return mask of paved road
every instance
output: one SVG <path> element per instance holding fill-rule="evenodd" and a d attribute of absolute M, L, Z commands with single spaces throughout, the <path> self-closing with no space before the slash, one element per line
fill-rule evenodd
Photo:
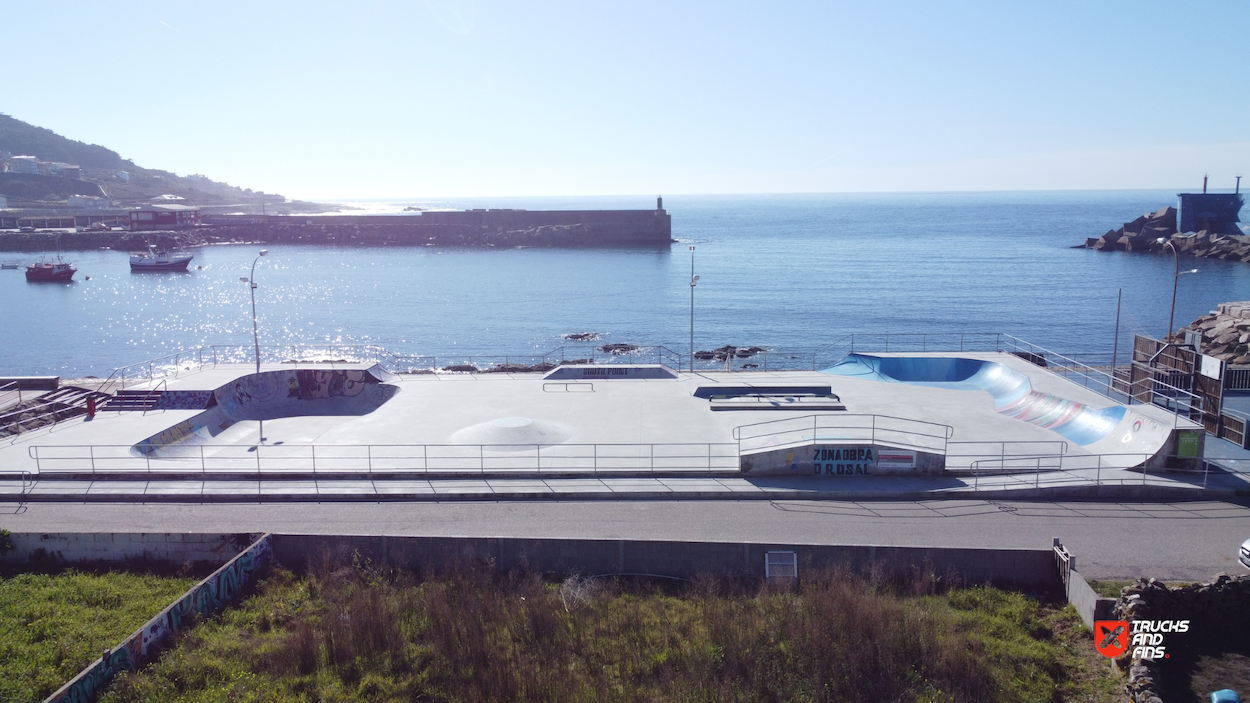
<path fill-rule="evenodd" d="M 1219 572 L 1243 573 L 1236 557 L 1239 544 L 1250 535 L 1250 506 L 1219 502 L 1154 503 L 1030 502 L 936 500 L 897 502 L 773 501 L 692 501 L 230 504 L 212 505 L 160 504 L 0 504 L 0 527 L 16 532 L 243 532 L 268 531 L 292 533 L 610 538 L 1020 548 L 1046 548 L 1057 535 L 1078 558 L 1078 569 L 1088 577 L 1104 579 L 1134 578 L 1142 575 L 1168 580 L 1204 580 Z"/>

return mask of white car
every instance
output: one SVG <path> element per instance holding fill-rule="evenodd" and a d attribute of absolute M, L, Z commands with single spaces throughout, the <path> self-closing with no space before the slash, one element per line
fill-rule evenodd
<path fill-rule="evenodd" d="M 1242 565 L 1250 569 L 1250 539 L 1248 539 L 1241 544 L 1239 558 Z"/>

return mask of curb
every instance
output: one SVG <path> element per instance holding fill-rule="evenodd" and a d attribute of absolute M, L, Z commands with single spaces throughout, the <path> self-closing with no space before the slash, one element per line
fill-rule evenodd
<path fill-rule="evenodd" d="M 516 502 L 533 501 L 556 502 L 623 501 L 714 501 L 777 500 L 794 501 L 979 500 L 1044 501 L 1067 500 L 1086 501 L 1125 500 L 1168 501 L 1198 501 L 1221 500 L 1237 497 L 1238 491 L 1218 489 L 1178 489 L 1166 487 L 1102 487 L 1081 488 L 1025 489 L 977 492 L 958 490 L 881 492 L 780 490 L 742 492 L 728 491 L 632 491 L 628 492 L 580 491 L 561 492 L 549 491 L 486 492 L 317 494 L 297 493 L 187 495 L 183 494 L 101 493 L 92 494 L 54 493 L 0 494 L 0 502 L 39 503 L 262 503 L 315 502 L 322 503 L 385 502 Z"/>

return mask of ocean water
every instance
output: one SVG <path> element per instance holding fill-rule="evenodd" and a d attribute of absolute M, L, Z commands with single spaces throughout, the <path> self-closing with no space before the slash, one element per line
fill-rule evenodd
<path fill-rule="evenodd" d="M 677 243 L 659 250 L 470 249 L 271 246 L 256 268 L 261 345 L 374 343 L 404 354 L 439 356 L 439 364 L 467 355 L 537 355 L 561 345 L 564 333 L 595 332 L 603 342 L 663 345 L 683 354 L 689 347 L 691 243 L 698 282 L 694 301 L 695 349 L 755 345 L 802 356 L 854 334 L 1007 333 L 1064 354 L 1108 354 L 1113 344 L 1118 292 L 1123 291 L 1122 340 L 1134 331 L 1159 336 L 1167 326 L 1173 281 L 1171 256 L 1097 252 L 1069 247 L 1176 200 L 1174 191 L 1102 192 L 729 196 L 665 196 Z M 27 284 L 20 270 L 0 270 L 0 374 L 107 375 L 116 367 L 204 345 L 252 345 L 251 304 L 245 277 L 260 246 L 230 245 L 202 248 L 187 274 L 130 274 L 125 251 L 75 251 L 64 254 L 80 271 L 72 284 Z M 1250 265 L 1206 259 L 1180 262 L 1200 274 L 1180 277 L 1175 316 L 1178 327 L 1225 301 L 1250 299 Z M 387 207 L 651 208 L 652 197 L 512 198 L 391 203 Z M 2 253 L 0 260 L 27 263 L 41 255 Z"/>

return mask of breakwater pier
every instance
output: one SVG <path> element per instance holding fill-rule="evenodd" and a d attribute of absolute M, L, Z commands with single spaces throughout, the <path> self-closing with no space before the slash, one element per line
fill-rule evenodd
<path fill-rule="evenodd" d="M 244 215 L 203 213 L 196 227 L 175 230 L 178 236 L 195 244 L 242 242 L 386 246 L 527 247 L 666 247 L 672 242 L 672 221 L 659 198 L 655 210 L 566 210 L 536 211 L 509 209 L 492 209 L 453 211 L 427 211 L 401 215 Z M 0 235 L 0 249 L 14 251 L 56 248 L 50 237 L 59 235 L 62 249 L 143 248 L 144 242 L 160 233 L 149 229 L 144 231 L 104 231 L 10 232 Z"/>

